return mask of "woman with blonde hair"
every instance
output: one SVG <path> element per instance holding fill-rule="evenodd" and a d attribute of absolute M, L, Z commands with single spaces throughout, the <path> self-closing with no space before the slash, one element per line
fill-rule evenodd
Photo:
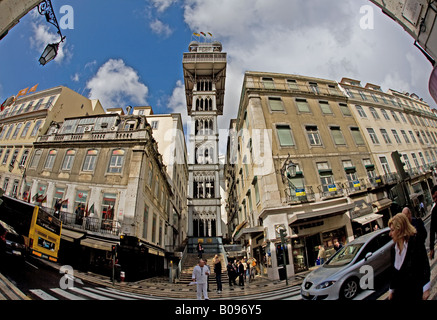
<path fill-rule="evenodd" d="M 391 255 L 392 269 L 390 283 L 389 300 L 427 300 L 430 294 L 430 268 L 424 244 L 420 241 L 418 241 L 416 236 L 417 232 L 415 228 L 411 225 L 407 217 L 404 214 L 400 213 L 389 220 L 390 235 L 395 245 L 392 249 Z"/>

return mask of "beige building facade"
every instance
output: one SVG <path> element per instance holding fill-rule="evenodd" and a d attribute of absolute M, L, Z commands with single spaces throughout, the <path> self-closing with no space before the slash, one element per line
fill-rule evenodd
<path fill-rule="evenodd" d="M 289 276 L 314 265 L 317 257 L 317 246 L 321 244 L 331 250 L 335 237 L 344 242 L 350 241 L 359 230 L 355 230 L 352 225 L 353 220 L 360 227 L 377 223 L 382 217 L 377 204 L 385 195 L 379 191 L 378 173 L 360 127 L 355 120 L 348 104 L 348 100 L 335 81 L 293 75 L 255 72 L 246 72 L 245 76 L 237 119 L 231 121 L 231 130 L 235 130 L 228 140 L 228 163 L 226 168 L 228 193 L 228 212 L 230 228 L 234 241 L 243 243 L 247 253 L 261 262 L 263 271 L 272 279 L 282 278 L 283 268 L 282 250 L 286 250 L 287 272 Z M 287 242 L 285 249 L 280 242 L 279 231 L 282 227 L 286 230 Z M 286 168 L 291 165 L 295 168 L 295 176 L 286 176 Z"/>
<path fill-rule="evenodd" d="M 61 122 L 64 118 L 87 114 L 91 115 L 104 113 L 105 111 L 98 100 L 91 100 L 81 95 L 66 87 L 61 86 L 33 93 L 32 93 L 17 99 L 4 109 L 0 114 L 0 187 L 9 195 L 21 198 L 27 194 L 29 190 L 25 181 L 26 173 L 26 168 L 32 152 L 33 144 L 41 134 L 46 132 L 52 122 Z"/>
<path fill-rule="evenodd" d="M 172 243 L 173 215 L 172 201 L 173 195 L 168 175 L 151 128 L 145 116 L 133 115 L 103 114 L 95 116 L 67 118 L 61 123 L 53 122 L 48 129 L 47 133 L 39 137 L 34 144 L 34 150 L 27 168 L 26 183 L 30 186 L 31 201 L 58 211 L 63 223 L 63 262 L 70 262 L 79 267 L 87 267 L 104 273 L 111 257 L 111 244 L 119 245 L 118 257 L 127 278 L 133 279 L 161 275 L 167 267 L 166 246 Z M 61 208 L 56 208 L 56 204 L 64 201 Z"/>
<path fill-rule="evenodd" d="M 429 191 L 433 183 L 431 170 L 437 166 L 437 118 L 430 106 L 415 94 L 403 93 L 392 90 L 384 93 L 380 86 L 372 84 L 361 85 L 359 80 L 343 78 L 339 84 L 348 97 L 350 108 L 362 131 L 372 153 L 373 162 L 381 174 L 385 184 L 392 186 L 392 197 L 400 205 L 407 205 L 409 201 L 411 206 L 418 208 L 421 202 L 427 207 L 432 205 L 432 199 Z M 395 188 L 401 180 L 397 169 L 392 157 L 392 152 L 399 152 L 401 160 L 408 175 L 407 188 L 410 199 L 405 201 L 402 191 Z"/>

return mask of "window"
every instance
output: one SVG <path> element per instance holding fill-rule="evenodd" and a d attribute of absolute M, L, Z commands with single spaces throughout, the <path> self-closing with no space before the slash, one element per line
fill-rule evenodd
<path fill-rule="evenodd" d="M 98 151 L 96 150 L 88 150 L 84 162 L 83 166 L 82 171 L 94 171 L 98 154 Z"/>
<path fill-rule="evenodd" d="M 143 218 L 143 238 L 146 239 L 147 239 L 148 231 L 148 222 L 149 212 L 149 208 L 145 203 L 145 206 Z"/>
<path fill-rule="evenodd" d="M 342 161 L 343 167 L 345 170 L 345 172 L 348 183 L 349 188 L 353 189 L 358 188 L 360 188 L 360 183 L 357 176 L 356 170 L 351 161 L 349 160 L 345 160 L 347 161 Z"/>
<path fill-rule="evenodd" d="M 385 142 L 385 143 L 390 144 L 392 143 L 390 138 L 386 130 L 387 129 L 380 129 L 380 131 L 382 135 Z"/>
<path fill-rule="evenodd" d="M 85 191 L 77 190 L 75 198 L 74 206 L 75 220 L 75 224 L 83 225 L 83 218 L 85 213 L 86 205 L 88 197 L 88 191 Z"/>
<path fill-rule="evenodd" d="M 374 95 L 376 94 L 371 93 L 371 96 L 375 102 L 379 102 L 378 98 Z"/>
<path fill-rule="evenodd" d="M 2 139 L 7 130 L 8 127 L 6 126 L 4 126 L 1 128 L 2 130 L 0 134 L 0 139 Z"/>
<path fill-rule="evenodd" d="M 357 127 L 350 127 L 351 133 L 356 144 L 357 145 L 364 145 L 365 143 L 365 142 L 362 136 L 359 128 Z"/>
<path fill-rule="evenodd" d="M 349 88 L 345 88 L 347 94 L 350 98 L 354 98 L 355 97 L 353 93 Z"/>
<path fill-rule="evenodd" d="M 309 85 L 314 94 L 320 94 L 319 88 L 317 83 L 313 82 L 309 82 Z"/>
<path fill-rule="evenodd" d="M 401 133 L 406 143 L 410 143 L 410 141 L 405 131 L 406 130 L 401 130 Z"/>
<path fill-rule="evenodd" d="M 411 170 L 412 168 L 407 154 L 403 154 L 403 156 L 402 154 L 403 160 L 406 166 L 407 170 Z"/>
<path fill-rule="evenodd" d="M 280 97 L 269 97 L 268 100 L 271 111 L 284 111 L 284 108 L 283 103 Z"/>
<path fill-rule="evenodd" d="M 12 139 L 16 139 L 21 128 L 23 124 L 21 123 L 19 123 L 16 128 L 12 137 Z"/>
<path fill-rule="evenodd" d="M 346 143 L 346 142 L 343 135 L 341 130 L 340 127 L 330 127 L 332 136 L 336 145 L 345 145 Z"/>
<path fill-rule="evenodd" d="M 27 122 L 25 125 L 23 130 L 21 134 L 21 137 L 26 137 L 27 134 L 31 124 L 31 122 Z"/>
<path fill-rule="evenodd" d="M 7 148 L 4 156 L 2 164 L 5 165 L 7 163 L 11 150 L 10 148 Z"/>
<path fill-rule="evenodd" d="M 30 150 L 29 149 L 25 149 L 21 158 L 19 165 L 21 167 L 25 167 Z"/>
<path fill-rule="evenodd" d="M 331 114 L 333 113 L 330 107 L 328 102 L 324 101 L 319 101 L 319 103 L 321 110 L 323 114 Z"/>
<path fill-rule="evenodd" d="M 38 120 L 35 124 L 31 133 L 31 137 L 36 136 L 41 126 L 43 121 L 42 120 Z"/>
<path fill-rule="evenodd" d="M 294 90 L 298 90 L 299 88 L 298 84 L 297 84 L 296 80 L 287 80 L 287 82 L 289 89 Z"/>
<path fill-rule="evenodd" d="M 71 170 L 74 160 L 76 152 L 75 150 L 68 150 L 64 159 L 63 165 L 62 166 L 62 170 Z"/>
<path fill-rule="evenodd" d="M 9 129 L 6 134 L 5 138 L 6 140 L 9 139 L 10 136 L 14 127 L 14 125 L 11 125 L 9 128 Z"/>
<path fill-rule="evenodd" d="M 306 126 L 307 135 L 311 146 L 318 146 L 322 145 L 321 139 L 319 134 L 317 126 Z"/>
<path fill-rule="evenodd" d="M 280 146 L 284 147 L 288 147 L 293 146 L 295 145 L 292 134 L 291 129 L 289 125 L 277 125 L 276 128 L 278 135 Z"/>
<path fill-rule="evenodd" d="M 423 153 L 422 152 L 418 152 L 420 160 L 421 160 L 423 166 L 427 165 L 426 164 L 425 160 L 423 156 Z"/>
<path fill-rule="evenodd" d="M 407 121 L 403 113 L 401 112 L 399 112 L 400 116 L 404 123 L 407 123 Z"/>
<path fill-rule="evenodd" d="M 15 149 L 13 155 L 11 159 L 10 166 L 12 166 L 13 167 L 20 151 L 20 149 L 16 148 Z"/>
<path fill-rule="evenodd" d="M 306 99 L 296 99 L 296 103 L 298 111 L 304 113 L 310 113 L 311 111 L 308 103 Z"/>
<path fill-rule="evenodd" d="M 347 104 L 340 103 L 339 106 L 339 107 L 341 111 L 344 116 L 350 116 L 352 115 L 350 110 Z"/>
<path fill-rule="evenodd" d="M 416 134 L 420 143 L 423 144 L 424 144 L 424 143 L 420 134 L 419 131 L 416 131 Z"/>
<path fill-rule="evenodd" d="M 362 100 L 366 101 L 367 99 L 366 95 L 363 93 L 365 92 L 359 91 L 359 94 Z"/>
<path fill-rule="evenodd" d="M 369 109 L 374 119 L 375 119 L 379 120 L 380 118 L 375 108 L 371 107 Z"/>
<path fill-rule="evenodd" d="M 413 143 L 417 143 L 416 139 L 413 132 L 411 131 L 409 131 L 410 136 Z"/>
<path fill-rule="evenodd" d="M 323 192 L 334 191 L 336 191 L 336 188 L 334 184 L 334 180 L 333 178 L 332 171 L 329 166 L 330 165 L 326 162 L 319 162 L 321 163 L 317 163 L 317 167 L 319 174 L 322 186 L 322 188 Z"/>
<path fill-rule="evenodd" d="M 390 121 L 390 118 L 387 112 L 385 111 L 387 110 L 381 109 L 381 113 L 382 113 L 384 118 L 389 121 Z"/>
<path fill-rule="evenodd" d="M 42 154 L 42 150 L 36 150 L 33 156 L 32 161 L 30 167 L 35 168 L 37 167 L 40 160 Z"/>
<path fill-rule="evenodd" d="M 148 181 L 147 185 L 148 185 L 150 189 L 152 185 L 153 173 L 153 166 L 151 161 L 149 162 L 148 175 Z"/>
<path fill-rule="evenodd" d="M 158 127 L 159 121 L 151 121 L 151 128 L 154 129 L 158 129 Z"/>
<path fill-rule="evenodd" d="M 368 133 L 372 142 L 374 143 L 372 144 L 380 144 L 380 143 L 375 132 L 372 128 L 367 128 Z"/>
<path fill-rule="evenodd" d="M 153 214 L 152 229 L 152 242 L 156 242 L 156 229 L 157 219 L 157 215 L 155 214 Z"/>
<path fill-rule="evenodd" d="M 53 167 L 57 152 L 56 150 L 50 150 L 45 164 L 45 169 L 52 169 Z"/>
<path fill-rule="evenodd" d="M 103 200 L 101 206 L 102 214 L 101 212 L 102 224 L 101 228 L 105 230 L 112 230 L 113 226 L 113 222 L 115 215 L 114 216 L 116 202 L 117 194 L 111 193 L 104 193 L 103 196 Z"/>
<path fill-rule="evenodd" d="M 396 111 L 391 111 L 392 116 L 393 118 L 396 122 L 400 122 L 399 118 L 398 117 L 395 112 Z"/>
<path fill-rule="evenodd" d="M 379 158 L 380 160 L 380 162 L 384 172 L 385 175 L 390 174 L 390 169 L 389 165 L 385 156 L 383 156 Z"/>
<path fill-rule="evenodd" d="M 33 111 L 35 111 L 39 110 L 40 107 L 42 103 L 43 99 L 40 99 L 37 103 L 33 109 Z"/>
<path fill-rule="evenodd" d="M 402 143 L 400 139 L 396 130 L 393 129 L 391 130 L 394 137 L 397 143 L 400 144 Z"/>
<path fill-rule="evenodd" d="M 257 205 L 260 201 L 259 187 L 258 183 L 258 179 L 256 179 L 256 181 L 254 183 L 255 195 L 256 203 Z"/>
<path fill-rule="evenodd" d="M 418 161 L 417 158 L 416 154 L 415 153 L 411 153 L 413 160 L 414 163 L 416 168 L 420 168 L 418 167 L 420 166 Z"/>
<path fill-rule="evenodd" d="M 264 86 L 265 89 L 275 89 L 275 87 L 274 82 L 272 78 L 262 78 L 262 82 Z"/>
<path fill-rule="evenodd" d="M 125 152 L 124 150 L 114 150 L 112 153 L 109 165 L 108 172 L 111 173 L 121 173 L 123 165 L 124 160 Z"/>
<path fill-rule="evenodd" d="M 358 105 L 356 105 L 356 109 L 361 118 L 367 118 L 367 116 L 362 107 Z"/>

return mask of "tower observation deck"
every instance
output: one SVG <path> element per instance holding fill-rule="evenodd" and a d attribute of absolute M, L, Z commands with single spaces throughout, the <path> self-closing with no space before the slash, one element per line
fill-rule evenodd
<path fill-rule="evenodd" d="M 222 240 L 221 209 L 220 184 L 219 177 L 220 169 L 218 157 L 219 133 L 217 122 L 217 117 L 223 114 L 226 74 L 227 54 L 222 52 L 222 45 L 219 41 L 205 42 L 192 41 L 189 45 L 189 52 L 183 54 L 183 66 L 187 108 L 188 114 L 191 118 L 192 125 L 189 134 L 189 164 L 188 168 L 189 174 L 188 199 L 188 251 L 193 252 L 200 241 L 203 245 L 205 252 L 216 253 L 221 252 Z"/>

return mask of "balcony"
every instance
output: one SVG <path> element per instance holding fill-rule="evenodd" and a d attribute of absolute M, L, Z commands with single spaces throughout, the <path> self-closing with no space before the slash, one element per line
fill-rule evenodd
<path fill-rule="evenodd" d="M 67 226 L 73 229 L 84 231 L 89 231 L 97 233 L 102 234 L 108 235 L 109 234 L 117 236 L 120 235 L 121 228 L 121 224 L 117 221 L 110 219 L 102 219 L 94 217 L 82 217 L 78 215 L 62 211 L 61 211 L 59 216 L 64 226 Z M 43 208 L 53 215 L 54 213 L 54 208 Z"/>
<path fill-rule="evenodd" d="M 121 131 L 99 132 L 96 131 L 92 132 L 79 133 L 69 134 L 58 134 L 48 135 L 42 136 L 37 139 L 37 142 L 59 142 L 82 141 L 94 141 L 99 140 L 106 141 L 110 140 L 143 139 L 148 139 L 148 134 L 146 130 L 137 130 L 135 131 Z"/>
<path fill-rule="evenodd" d="M 345 190 L 347 194 L 348 195 L 355 194 L 367 191 L 368 186 L 365 179 L 359 179 L 355 181 L 349 181 L 342 183 L 344 191 Z"/>
<path fill-rule="evenodd" d="M 275 82 L 274 84 L 270 83 L 265 83 L 261 81 L 247 81 L 245 85 L 245 89 L 258 89 L 271 91 L 275 92 L 293 92 L 299 94 L 306 94 L 320 96 L 327 96 L 346 97 L 338 88 L 330 88 L 321 83 L 320 86 L 297 84 L 290 84 L 286 82 L 281 83 Z"/>
<path fill-rule="evenodd" d="M 305 203 L 314 202 L 316 199 L 312 186 L 306 186 L 302 188 L 291 189 L 289 188 L 285 189 L 286 201 L 289 204 L 294 204 Z"/>
<path fill-rule="evenodd" d="M 344 195 L 344 190 L 342 184 L 333 184 L 329 185 L 319 185 L 318 188 L 319 193 L 321 198 L 321 200 L 325 200 L 334 198 L 343 197 Z"/>

